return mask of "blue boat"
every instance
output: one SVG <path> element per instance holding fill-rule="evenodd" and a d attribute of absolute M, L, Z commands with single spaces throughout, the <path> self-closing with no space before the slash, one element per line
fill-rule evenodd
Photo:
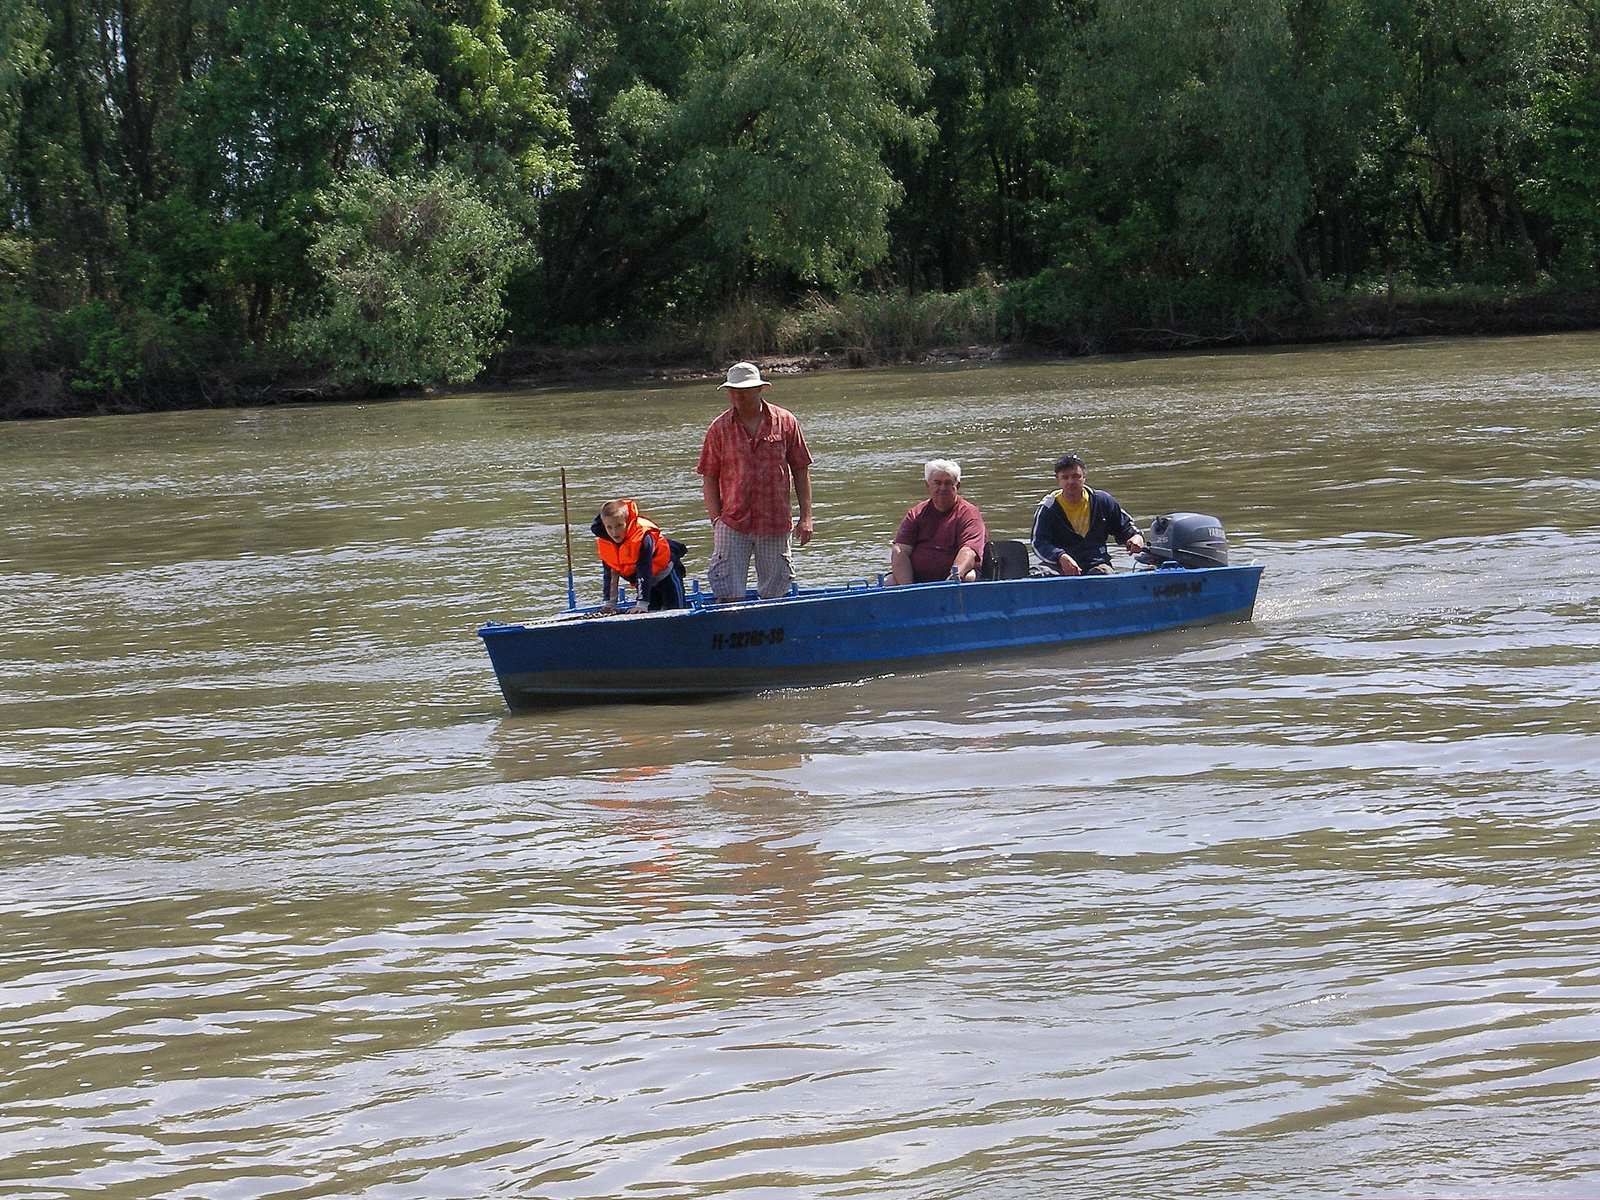
<path fill-rule="evenodd" d="M 1173 560 L 1151 569 L 1104 575 L 929 583 L 893 588 L 867 582 L 792 592 L 778 599 L 720 603 L 696 592 L 685 609 L 642 614 L 601 616 L 597 608 L 577 609 L 550 619 L 525 624 L 490 622 L 479 628 L 507 703 L 513 711 L 572 704 L 689 698 L 839 682 L 1053 644 L 1149 634 L 1157 630 L 1251 620 L 1262 570 L 1260 566 L 1185 566 Z"/>

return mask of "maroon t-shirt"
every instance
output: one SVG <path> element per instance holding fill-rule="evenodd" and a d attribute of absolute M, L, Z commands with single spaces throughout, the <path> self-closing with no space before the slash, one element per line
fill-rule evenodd
<path fill-rule="evenodd" d="M 910 546 L 914 582 L 941 581 L 949 576 L 957 554 L 962 547 L 970 546 L 981 561 L 987 537 L 985 525 L 979 511 L 973 504 L 958 496 L 954 507 L 947 513 L 940 513 L 930 500 L 918 504 L 908 512 L 893 540 L 897 544 Z"/>

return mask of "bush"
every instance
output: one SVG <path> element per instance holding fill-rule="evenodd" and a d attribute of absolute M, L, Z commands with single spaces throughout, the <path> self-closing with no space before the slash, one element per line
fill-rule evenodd
<path fill-rule="evenodd" d="M 698 338 L 716 362 L 743 355 L 798 354 L 827 349 L 859 349 L 903 353 L 923 348 L 993 342 L 998 338 L 997 314 L 1000 289 L 987 283 L 955 293 L 853 292 L 830 298 L 813 291 L 789 309 L 744 297 L 733 302 L 700 325 Z"/>
<path fill-rule="evenodd" d="M 0 374 L 8 375 L 32 367 L 32 357 L 44 340 L 43 314 L 30 295 L 28 286 L 32 273 L 32 246 L 22 239 L 0 233 Z"/>
<path fill-rule="evenodd" d="M 1064 268 L 1049 268 L 1035 276 L 1008 285 L 998 307 L 998 323 L 1005 336 L 1017 340 L 1094 345 L 1113 332 L 1180 325 L 1232 325 L 1264 318 L 1280 318 L 1305 306 L 1284 286 L 1199 275 L 1186 279 L 1165 279 L 1152 274 L 1135 274 L 1121 279 L 1107 273 Z"/>
<path fill-rule="evenodd" d="M 503 303 L 507 276 L 526 256 L 516 228 L 463 180 L 390 178 L 363 168 L 318 197 L 329 218 L 317 231 L 308 257 L 321 282 L 321 307 L 313 316 L 293 324 L 290 337 L 296 351 L 322 362 L 347 381 L 394 386 L 468 381 L 477 375 L 500 337 L 504 322 Z"/>

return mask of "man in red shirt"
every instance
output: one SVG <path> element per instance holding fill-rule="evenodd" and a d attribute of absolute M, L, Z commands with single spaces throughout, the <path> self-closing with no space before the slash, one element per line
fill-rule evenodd
<path fill-rule="evenodd" d="M 958 463 L 937 458 L 925 464 L 925 481 L 930 498 L 910 509 L 895 535 L 891 556 L 891 581 L 895 586 L 954 578 L 960 581 L 976 581 L 987 537 L 986 528 L 978 509 L 960 495 L 961 469 Z"/>
<path fill-rule="evenodd" d="M 791 413 L 762 399 L 769 386 L 753 363 L 741 362 L 730 367 L 723 389 L 731 406 L 708 427 L 696 471 L 703 477 L 703 496 L 714 533 L 713 554 L 706 573 L 713 592 L 720 602 L 745 598 L 751 558 L 755 560 L 758 595 L 765 599 L 784 595 L 792 582 L 791 530 L 803 546 L 813 534 L 810 456 L 799 423 Z M 798 524 L 791 524 L 790 479 L 800 512 Z"/>

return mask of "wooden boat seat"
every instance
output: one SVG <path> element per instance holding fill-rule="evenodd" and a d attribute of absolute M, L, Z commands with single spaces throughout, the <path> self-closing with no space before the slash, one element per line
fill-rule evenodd
<path fill-rule="evenodd" d="M 1027 543 L 1016 540 L 991 540 L 986 543 L 981 568 L 981 577 L 986 580 L 1020 579 L 1028 577 L 1030 564 Z"/>

